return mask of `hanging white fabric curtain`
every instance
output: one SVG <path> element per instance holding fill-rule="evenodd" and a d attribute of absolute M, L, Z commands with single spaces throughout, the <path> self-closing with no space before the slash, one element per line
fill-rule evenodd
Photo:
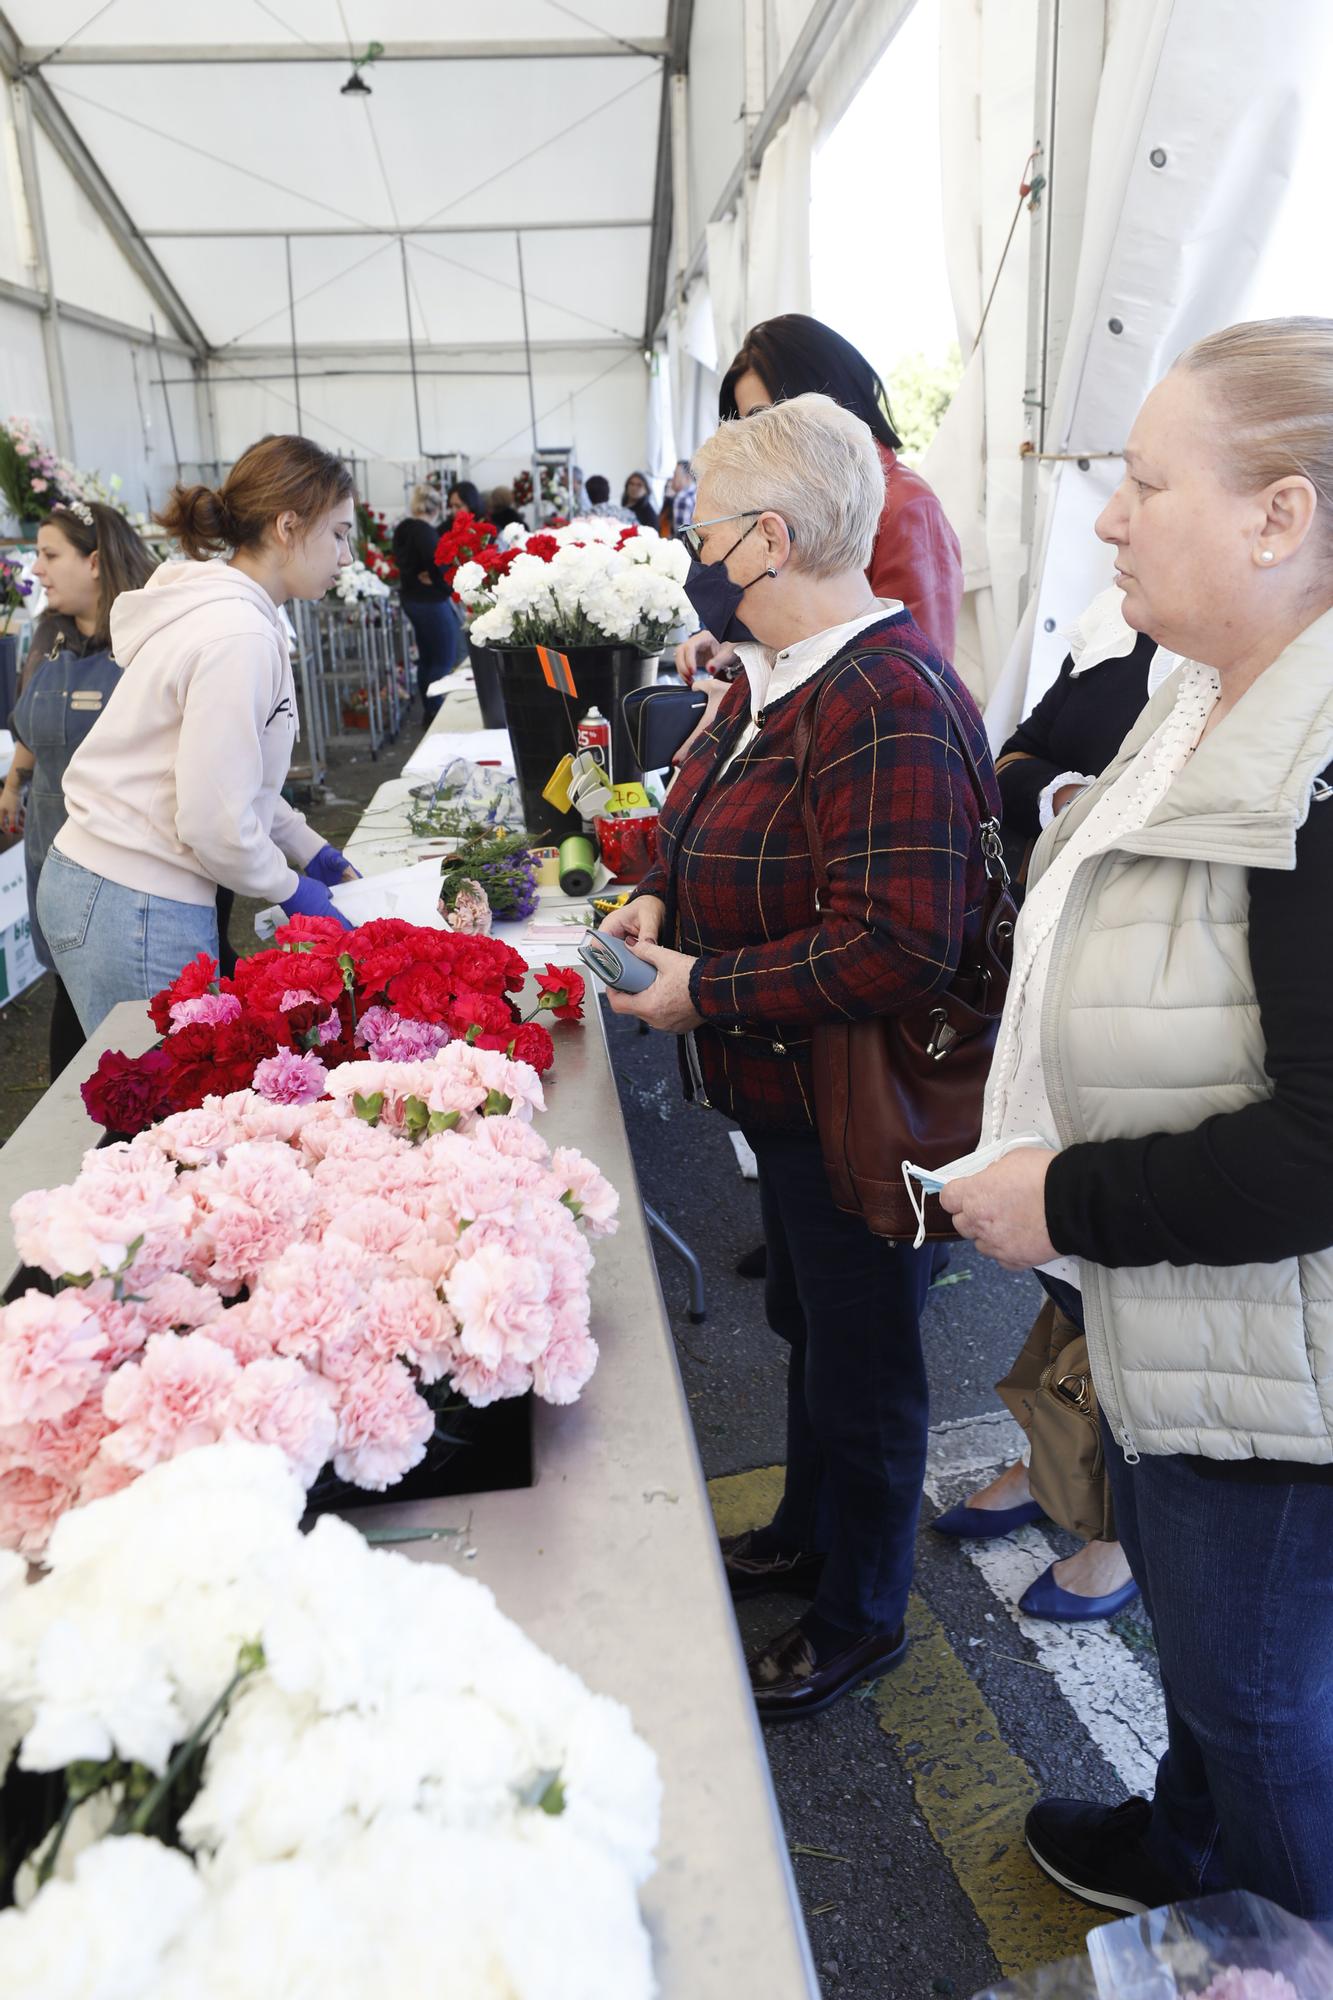
<path fill-rule="evenodd" d="M 724 369 L 738 350 L 749 322 L 746 316 L 746 279 L 744 263 L 743 228 L 735 211 L 721 220 L 707 224 L 708 289 L 712 307 L 713 349 L 710 361 L 715 368 Z"/>
<path fill-rule="evenodd" d="M 746 327 L 780 313 L 811 311 L 810 213 L 812 156 L 816 126 L 815 110 L 807 98 L 797 102 L 765 151 L 760 167 L 749 231 L 744 317 Z M 740 342 L 727 349 L 719 339 L 719 352 L 724 364 Z"/>
<path fill-rule="evenodd" d="M 1030 0 L 941 0 L 941 159 L 947 259 L 962 352 L 969 360 L 959 389 L 920 468 L 936 492 L 962 543 L 966 587 L 954 661 L 974 693 L 984 701 L 1003 664 L 1019 620 L 1021 592 L 1028 561 L 1022 535 L 1022 459 L 1028 315 L 1029 219 L 1022 213 L 1009 240 L 1033 135 L 1035 59 Z M 983 343 L 972 352 L 985 311 Z"/>
<path fill-rule="evenodd" d="M 1117 452 L 1147 392 L 1189 343 L 1243 314 L 1250 278 L 1287 188 L 1302 115 L 1324 115 L 1310 90 L 1333 28 L 1325 6 L 1285 6 L 1280 32 L 1259 32 L 1249 0 L 1119 0 L 1114 9 L 1091 143 L 1086 217 L 1071 322 L 1047 429 L 1048 452 Z M 1064 632 L 1112 577 L 1111 553 L 1096 540 L 1092 525 L 1122 475 L 1120 460 L 1092 458 L 1045 467 L 1037 526 L 1031 645 L 1016 645 L 987 715 L 993 741 L 1000 741 L 1053 680 L 1067 647 Z"/>

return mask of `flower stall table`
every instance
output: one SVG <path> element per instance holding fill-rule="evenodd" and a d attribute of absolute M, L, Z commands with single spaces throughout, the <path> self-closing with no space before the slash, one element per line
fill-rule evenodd
<path fill-rule="evenodd" d="M 454 1563 L 492 1588 L 502 1609 L 595 1688 L 622 1699 L 660 1759 L 665 1792 L 659 1865 L 642 1898 L 662 1994 L 669 2000 L 754 1991 L 781 2000 L 818 1993 L 717 1548 L 709 1505 L 658 1283 L 598 1009 L 591 1009 L 586 1029 L 561 1031 L 546 1127 L 552 1142 L 584 1150 L 622 1192 L 621 1231 L 599 1245 L 591 1299 L 602 1359 L 580 1402 L 568 1408 L 534 1405 L 534 1485 L 525 1489 L 377 1507 L 365 1524 L 465 1532 L 453 1539 L 407 1542 L 404 1553 L 419 1560 Z M 128 1003 L 116 1009 L 0 1152 L 0 1283 L 11 1284 L 18 1264 L 8 1220 L 9 1205 L 21 1192 L 70 1180 L 92 1134 L 78 1089 L 107 1047 L 142 1052 L 154 1034 L 143 1008 Z"/>

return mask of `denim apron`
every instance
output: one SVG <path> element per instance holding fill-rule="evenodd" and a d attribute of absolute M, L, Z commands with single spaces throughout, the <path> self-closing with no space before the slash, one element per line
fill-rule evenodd
<path fill-rule="evenodd" d="M 41 963 L 51 969 L 53 961 L 36 916 L 37 886 L 46 857 L 67 816 L 62 782 L 68 763 L 100 716 L 122 674 L 106 649 L 82 656 L 68 650 L 40 663 L 32 672 L 14 710 L 11 726 L 14 736 L 35 758 L 26 809 L 24 835 L 27 892 L 34 948 Z"/>

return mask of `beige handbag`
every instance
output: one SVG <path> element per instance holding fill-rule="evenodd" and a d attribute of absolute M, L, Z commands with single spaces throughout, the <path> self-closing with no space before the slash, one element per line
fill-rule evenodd
<path fill-rule="evenodd" d="M 1115 1541 L 1116 1531 L 1086 1340 L 1072 1321 L 1048 1298 L 1033 1323 L 1023 1349 L 1008 1375 L 995 1387 L 1028 1436 L 1031 1452 L 1029 1481 L 1033 1498 L 1057 1524 L 1086 1540 Z"/>

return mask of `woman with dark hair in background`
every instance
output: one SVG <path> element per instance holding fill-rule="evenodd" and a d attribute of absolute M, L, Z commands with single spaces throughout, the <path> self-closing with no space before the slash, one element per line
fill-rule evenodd
<path fill-rule="evenodd" d="M 84 1035 L 70 997 L 57 972 L 36 916 L 37 887 L 45 857 L 66 816 L 62 785 L 66 763 L 100 716 L 121 674 L 110 653 L 111 606 L 123 591 L 141 589 L 157 565 L 140 537 L 115 509 L 78 500 L 58 506 L 38 531 L 35 576 L 46 592 L 47 608 L 37 624 L 11 724 L 17 748 L 0 797 L 0 828 L 9 833 L 23 827 L 28 904 L 35 954 L 53 976 L 54 990 L 49 1039 L 49 1075 L 53 1082 L 84 1043 Z M 30 781 L 26 807 L 22 801 L 23 782 Z"/>
<path fill-rule="evenodd" d="M 448 498 L 448 511 L 451 519 L 460 512 L 465 511 L 480 519 L 484 513 L 478 488 L 471 480 L 463 479 L 454 482 L 449 489 Z"/>
<path fill-rule="evenodd" d="M 629 511 L 641 526 L 657 529 L 658 525 L 657 512 L 653 505 L 647 479 L 641 472 L 635 471 L 628 474 L 622 494 L 621 506 Z"/>
<path fill-rule="evenodd" d="M 440 537 L 440 503 L 437 491 L 428 484 L 418 484 L 412 491 L 409 514 L 399 521 L 393 532 L 392 553 L 400 575 L 400 598 L 416 641 L 418 686 L 423 706 L 423 721 L 428 725 L 439 711 L 443 697 L 427 695 L 431 684 L 454 671 L 462 650 L 462 633 L 451 590 L 433 559 Z"/>
<path fill-rule="evenodd" d="M 148 1000 L 201 952 L 217 957 L 216 886 L 281 905 L 287 914 L 338 916 L 329 888 L 356 872 L 282 797 L 297 727 L 296 694 L 281 607 L 294 598 L 321 598 L 350 561 L 354 511 L 351 475 L 341 461 L 299 436 L 265 437 L 241 456 L 219 491 L 200 485 L 175 488 L 158 521 L 178 539 L 188 561 L 161 565 L 141 590 L 123 592 L 111 612 L 112 644 L 124 672 L 106 712 L 70 761 L 63 781 L 68 816 L 44 862 L 36 900 L 41 927 L 86 1034 L 121 1000 Z"/>

